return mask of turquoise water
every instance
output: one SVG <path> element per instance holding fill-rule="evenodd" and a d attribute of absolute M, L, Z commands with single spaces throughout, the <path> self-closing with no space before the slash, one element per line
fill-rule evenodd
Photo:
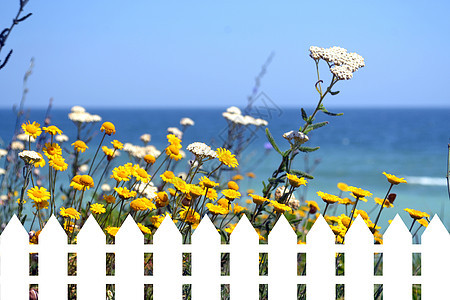
<path fill-rule="evenodd" d="M 409 183 L 397 186 L 391 191 L 398 194 L 393 209 L 384 210 L 381 221 L 382 227 L 399 212 L 406 224 L 410 222 L 409 215 L 402 209 L 407 207 L 438 214 L 448 228 L 450 228 L 450 201 L 448 197 L 445 177 L 447 168 L 447 158 L 450 133 L 450 109 L 352 109 L 346 108 L 332 110 L 345 113 L 340 117 L 334 117 L 319 115 L 317 120 L 328 120 L 330 124 L 313 132 L 307 146 L 321 146 L 319 150 L 309 155 L 310 166 L 316 160 L 320 162 L 312 173 L 316 178 L 309 181 L 307 199 L 316 201 L 324 207 L 316 194 L 318 190 L 325 192 L 338 194 L 336 183 L 342 182 L 369 190 L 377 197 L 383 198 L 389 186 L 382 171 L 408 179 Z M 91 108 L 88 112 L 100 115 L 104 121 L 112 121 L 116 126 L 117 132 L 114 138 L 122 142 L 141 144 L 139 137 L 144 133 L 151 133 L 152 139 L 151 144 L 162 150 L 167 142 L 165 136 L 167 127 L 179 127 L 179 120 L 183 117 L 189 117 L 195 121 L 195 126 L 188 128 L 183 139 L 183 147 L 194 141 L 204 142 L 215 147 L 221 147 L 226 133 L 227 123 L 221 115 L 223 109 L 156 109 L 112 110 Z M 267 179 L 280 162 L 280 156 L 273 150 L 268 150 L 264 147 L 267 142 L 264 132 L 261 128 L 253 134 L 254 138 L 239 159 L 242 173 L 250 171 L 256 173 L 257 177 L 251 180 L 247 178 L 241 182 L 241 189 L 254 188 L 258 193 L 262 188 L 262 181 Z M 252 111 L 252 115 L 264 117 L 269 123 L 268 127 L 282 150 L 290 146 L 282 137 L 283 132 L 298 129 L 303 123 L 299 109 L 283 108 L 269 114 Z M 72 143 L 75 138 L 75 126 L 67 117 L 68 109 L 51 111 L 52 123 L 62 129 Z M 15 117 L 10 110 L 0 110 L 0 137 L 7 142 L 12 136 Z M 45 110 L 30 110 L 28 114 L 29 119 L 43 123 Z M 292 168 L 304 170 L 304 157 L 299 154 Z M 93 155 L 100 138 L 100 134 L 91 142 L 87 155 Z M 358 207 L 370 211 L 375 204 L 372 199 Z M 185 169 L 187 162 L 180 162 L 178 169 Z M 126 159 L 126 154 L 122 153 L 121 159 Z M 0 162 L 2 166 L 4 157 Z"/>

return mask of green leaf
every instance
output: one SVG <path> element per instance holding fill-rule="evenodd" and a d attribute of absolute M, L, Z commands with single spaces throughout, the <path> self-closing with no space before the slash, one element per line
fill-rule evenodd
<path fill-rule="evenodd" d="M 335 95 L 339 94 L 340 91 L 332 92 L 331 90 L 329 91 L 331 95 Z"/>
<path fill-rule="evenodd" d="M 290 170 L 290 174 L 293 174 L 298 176 L 305 177 L 309 179 L 313 179 L 315 178 L 311 175 L 305 172 L 297 170 Z"/>
<path fill-rule="evenodd" d="M 322 111 L 326 114 L 332 116 L 341 116 L 344 114 L 342 113 L 334 113 L 326 111 Z"/>
<path fill-rule="evenodd" d="M 272 178 L 274 177 L 268 179 L 268 180 L 272 185 L 284 182 L 284 180 L 280 178 Z"/>
<path fill-rule="evenodd" d="M 266 128 L 266 135 L 269 141 L 272 146 L 278 153 L 282 155 L 282 153 L 276 143 L 268 128 Z"/>
<path fill-rule="evenodd" d="M 305 121 L 307 121 L 308 117 L 306 111 L 302 108 L 301 107 L 302 119 Z"/>
<path fill-rule="evenodd" d="M 303 132 L 306 134 L 310 132 L 311 131 L 324 126 L 330 123 L 327 121 L 323 121 L 325 122 L 320 122 L 315 124 L 309 125 L 305 131 Z"/>
<path fill-rule="evenodd" d="M 304 152 L 312 152 L 316 151 L 321 147 L 317 146 L 319 147 L 307 147 L 302 146 L 298 147 L 298 150 Z"/>

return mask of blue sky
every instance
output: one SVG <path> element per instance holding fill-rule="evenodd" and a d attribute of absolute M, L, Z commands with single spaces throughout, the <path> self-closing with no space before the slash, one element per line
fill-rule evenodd
<path fill-rule="evenodd" d="M 31 0 L 25 9 L 34 15 L 15 28 L 1 54 L 1 59 L 13 47 L 14 53 L 6 68 L 0 71 L 0 107 L 8 108 L 20 101 L 23 74 L 27 70 L 31 57 L 35 58 L 34 72 L 29 81 L 28 107 L 45 107 L 50 97 L 54 97 L 54 106 L 59 107 L 82 105 L 88 107 L 191 107 L 245 105 L 261 66 L 272 51 L 275 55 L 261 83 L 261 90 L 280 106 L 306 107 L 316 104 L 314 63 L 307 53 L 310 45 L 323 47 L 340 46 L 365 57 L 366 67 L 356 72 L 352 80 L 338 83 L 337 88 L 342 93 L 326 100 L 329 106 L 387 107 L 450 107 L 450 97 L 446 89 L 450 64 L 446 56 L 450 51 L 450 20 L 447 16 L 450 6 L 448 1 L 285 1 L 113 1 L 41 1 Z M 19 0 L 5 0 L 0 2 L 0 27 L 9 26 Z"/>

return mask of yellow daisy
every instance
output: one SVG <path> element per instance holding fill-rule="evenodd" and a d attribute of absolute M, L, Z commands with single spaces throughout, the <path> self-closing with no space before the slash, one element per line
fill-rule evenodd
<path fill-rule="evenodd" d="M 112 135 L 110 134 L 115 134 L 116 132 L 114 124 L 110 122 L 104 122 L 100 128 L 101 132 L 106 132 L 104 133 L 110 136 Z"/>
<path fill-rule="evenodd" d="M 288 206 L 280 203 L 276 201 L 272 200 L 270 202 L 274 208 L 274 212 L 275 211 L 278 213 L 290 212 L 292 211 L 291 207 Z"/>
<path fill-rule="evenodd" d="M 269 199 L 263 197 L 258 195 L 253 194 L 249 194 L 250 197 L 252 197 L 254 203 L 258 205 L 260 205 L 267 201 L 269 201 Z"/>
<path fill-rule="evenodd" d="M 230 154 L 232 153 L 228 150 L 223 148 L 218 148 L 216 151 L 216 153 L 220 162 L 228 166 L 229 167 L 235 168 L 236 167 L 239 165 L 237 160 L 234 154 Z"/>
<path fill-rule="evenodd" d="M 43 151 L 47 158 L 51 159 L 56 156 L 61 156 L 62 154 L 62 150 L 60 146 L 56 143 L 45 143 L 45 146 L 43 147 Z"/>
<path fill-rule="evenodd" d="M 37 152 L 37 153 L 41 158 L 42 159 L 34 164 L 35 168 L 41 167 L 41 168 L 45 166 L 46 165 L 45 158 L 44 160 L 43 155 Z"/>
<path fill-rule="evenodd" d="M 30 121 L 26 121 L 28 122 L 22 124 L 22 128 L 25 134 L 26 134 L 36 139 L 42 132 L 41 127 L 40 129 L 40 124 L 36 122 L 34 122 L 30 124 Z"/>
<path fill-rule="evenodd" d="M 61 156 L 54 156 L 53 158 L 49 160 L 49 165 L 55 170 L 60 171 L 64 171 L 67 169 L 68 165 L 69 164 L 65 163 L 65 159 Z"/>
<path fill-rule="evenodd" d="M 106 212 L 106 209 L 105 209 L 103 204 L 95 203 L 90 205 L 90 211 L 94 214 L 101 214 Z"/>
<path fill-rule="evenodd" d="M 46 188 L 42 187 L 38 187 L 36 186 L 34 187 L 29 189 L 27 192 L 28 197 L 38 203 L 46 200 L 50 199 L 50 192 L 48 192 Z"/>
<path fill-rule="evenodd" d="M 394 175 L 390 174 L 388 174 L 385 172 L 382 173 L 387 177 L 388 182 L 394 185 L 398 185 L 400 183 L 407 183 L 407 181 L 403 178 L 399 178 Z"/>
<path fill-rule="evenodd" d="M 148 154 L 146 155 L 145 155 L 143 159 L 144 159 L 144 161 L 150 165 L 153 165 L 155 163 L 156 159 L 153 155 L 149 154 Z"/>
<path fill-rule="evenodd" d="M 53 135 L 60 134 L 60 136 L 63 132 L 57 127 L 53 125 L 50 126 L 41 128 L 45 131 L 45 132 L 50 134 Z"/>
<path fill-rule="evenodd" d="M 164 173 L 159 176 L 161 177 L 163 181 L 167 182 L 171 182 L 175 177 L 174 173 L 171 171 L 165 171 Z"/>
<path fill-rule="evenodd" d="M 348 186 L 348 191 L 352 193 L 352 195 L 356 197 L 357 198 L 363 198 L 367 196 L 372 196 L 372 193 L 368 192 L 370 191 L 363 190 L 363 189 L 351 186 Z M 362 200 L 364 199 L 359 199 Z"/>
<path fill-rule="evenodd" d="M 75 210 L 75 209 L 71 207 L 66 209 L 67 208 L 61 207 L 60 210 L 60 215 L 64 217 L 70 217 L 68 218 L 79 220 L 81 214 Z"/>
<path fill-rule="evenodd" d="M 211 203 L 208 203 L 205 205 L 212 214 L 217 215 L 224 215 L 228 214 L 228 209 L 219 205 L 215 205 Z"/>
<path fill-rule="evenodd" d="M 199 185 L 205 188 L 213 188 L 220 185 L 217 183 L 211 180 L 205 176 L 204 176 L 199 179 L 200 180 Z"/>
<path fill-rule="evenodd" d="M 240 192 L 230 189 L 226 189 L 222 191 L 222 193 L 225 197 L 227 200 L 232 201 L 237 198 L 240 198 L 241 195 Z"/>
<path fill-rule="evenodd" d="M 129 181 L 131 175 L 128 169 L 123 166 L 119 166 L 115 168 L 112 171 L 113 174 L 110 177 L 114 179 L 118 182 L 125 181 Z"/>
<path fill-rule="evenodd" d="M 131 191 L 127 189 L 129 188 L 123 187 L 114 187 L 114 189 L 117 193 L 121 199 L 128 199 L 136 196 L 137 192 L 135 191 Z"/>
<path fill-rule="evenodd" d="M 339 201 L 340 199 L 339 197 L 331 194 L 320 192 L 322 191 L 318 191 L 317 194 L 323 201 L 329 204 L 335 203 Z"/>
<path fill-rule="evenodd" d="M 88 147 L 85 143 L 86 142 L 80 141 L 82 140 L 78 140 L 73 143 L 70 145 L 74 146 L 74 149 L 75 151 L 84 153 Z"/>
<path fill-rule="evenodd" d="M 151 234 L 151 230 L 147 227 L 141 224 L 142 223 L 137 223 L 137 225 L 144 234 Z"/>
<path fill-rule="evenodd" d="M 291 174 L 288 174 L 286 175 L 288 179 L 290 184 L 294 187 L 296 188 L 300 186 L 300 185 L 304 185 L 306 186 L 307 181 L 302 177 L 300 178 L 295 175 Z"/>
<path fill-rule="evenodd" d="M 124 145 L 122 143 L 117 140 L 114 140 L 110 143 L 113 145 L 114 149 L 120 150 L 123 149 Z"/>

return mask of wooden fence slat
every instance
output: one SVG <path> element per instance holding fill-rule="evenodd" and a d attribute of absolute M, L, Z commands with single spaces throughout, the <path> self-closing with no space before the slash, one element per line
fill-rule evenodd
<path fill-rule="evenodd" d="M 373 236 L 366 224 L 360 215 L 354 220 L 345 237 L 345 255 L 344 259 L 345 267 L 344 271 L 346 279 L 345 292 L 344 290 L 346 300 L 350 300 L 373 299 L 373 292 L 374 288 L 373 279 L 373 271 L 374 267 L 373 263 L 374 259 L 373 248 Z"/>
<path fill-rule="evenodd" d="M 192 287 L 192 299 L 199 300 L 220 300 L 220 271 L 220 247 L 221 241 L 220 235 L 207 215 L 205 215 L 199 225 L 196 229 L 192 237 L 192 277 L 194 283 Z"/>
<path fill-rule="evenodd" d="M 182 250 L 181 252 L 182 237 L 180 233 L 170 217 L 166 216 L 164 220 L 156 232 L 153 239 L 154 246 L 153 263 L 153 274 L 154 278 L 153 291 L 153 300 L 177 300 L 181 299 L 182 295 Z"/>
<path fill-rule="evenodd" d="M 231 279 L 230 290 L 230 300 L 249 300 L 258 299 L 259 291 L 258 276 L 259 278 L 259 254 L 258 249 L 259 241 L 259 237 L 257 233 L 246 216 L 247 215 L 243 215 L 230 236 L 230 275 Z"/>
<path fill-rule="evenodd" d="M 448 232 L 436 214 L 422 235 L 421 239 L 422 247 L 421 263 L 422 265 L 421 269 L 422 283 L 422 299 L 426 300 L 443 299 L 448 298 L 449 292 L 449 278 L 448 273 L 450 269 L 450 237 Z"/>
<path fill-rule="evenodd" d="M 398 214 L 388 228 L 383 237 L 383 296 L 385 300 L 410 300 L 412 296 L 412 288 L 411 284 L 412 270 L 412 251 L 411 253 L 412 238 L 411 234 Z"/>
<path fill-rule="evenodd" d="M 105 235 L 96 221 L 94 217 L 90 215 L 84 225 L 81 229 L 77 236 L 77 273 L 78 277 L 77 294 L 77 300 L 104 299 L 106 294 L 106 260 L 105 247 L 106 239 Z"/>
<path fill-rule="evenodd" d="M 269 299 L 274 300 L 297 300 L 297 287 L 296 283 L 297 275 L 297 254 L 296 249 L 297 241 L 297 237 L 294 231 L 284 215 L 281 215 L 279 219 L 271 231 L 268 237 L 268 244 L 269 248 L 268 253 L 268 273 L 270 285 L 268 290 L 269 294 Z"/>
<path fill-rule="evenodd" d="M 39 236 L 39 254 L 38 259 L 39 267 L 38 269 L 40 281 L 39 288 L 39 298 L 45 300 L 56 300 L 67 299 L 67 285 L 65 281 L 67 277 L 67 266 L 68 257 L 66 247 L 67 249 L 67 236 L 65 232 L 54 215 L 52 215 Z"/>
<path fill-rule="evenodd" d="M 0 238 L 0 299 L 5 300 L 28 300 L 29 294 L 28 278 L 29 270 L 29 254 L 28 250 L 29 238 L 28 234 L 15 214 L 5 228 Z"/>
<path fill-rule="evenodd" d="M 335 253 L 334 249 L 335 241 L 335 236 L 321 214 L 317 219 L 306 237 L 307 250 L 306 257 L 306 269 L 307 283 L 306 292 L 308 300 L 335 300 L 335 287 L 334 283 L 335 271 Z"/>
<path fill-rule="evenodd" d="M 141 231 L 131 216 L 129 214 L 117 233 L 115 239 L 115 275 L 117 284 L 115 286 L 115 300 L 144 299 L 144 286 L 143 282 L 144 270 L 144 256 L 143 251 L 144 237 Z"/>

